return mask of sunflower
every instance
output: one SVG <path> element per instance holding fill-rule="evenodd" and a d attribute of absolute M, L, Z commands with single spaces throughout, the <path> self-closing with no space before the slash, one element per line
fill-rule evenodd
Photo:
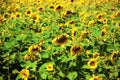
<path fill-rule="evenodd" d="M 22 69 L 20 72 L 20 74 L 22 78 L 22 79 L 27 80 L 28 80 L 29 74 L 29 70 L 27 69 Z"/>
<path fill-rule="evenodd" d="M 113 51 L 111 57 L 111 62 L 114 63 L 116 58 L 117 58 L 118 55 L 119 57 L 119 51 Z"/>
<path fill-rule="evenodd" d="M 4 19 L 0 14 L 0 24 L 2 24 L 4 20 Z"/>
<path fill-rule="evenodd" d="M 81 32 L 81 36 L 83 37 L 87 37 L 89 33 L 88 31 L 84 30 Z"/>
<path fill-rule="evenodd" d="M 41 52 L 42 48 L 40 46 L 33 44 L 35 45 L 31 45 L 28 50 L 29 53 L 31 54 L 35 54 L 37 52 Z"/>
<path fill-rule="evenodd" d="M 101 36 L 105 36 L 107 31 L 105 27 L 104 29 L 103 27 Z"/>
<path fill-rule="evenodd" d="M 27 11 L 26 9 L 25 15 L 30 16 L 31 16 L 32 12 L 31 8 L 30 10 L 29 8 Z"/>
<path fill-rule="evenodd" d="M 77 39 L 80 43 L 81 42 L 83 38 L 84 37 L 80 35 Z"/>
<path fill-rule="evenodd" d="M 94 22 L 96 21 L 92 20 L 88 22 L 88 26 L 92 26 L 96 23 Z"/>
<path fill-rule="evenodd" d="M 59 11 L 63 9 L 63 6 L 59 5 L 56 6 L 54 11 Z"/>
<path fill-rule="evenodd" d="M 107 18 L 103 18 L 102 23 L 106 24 L 108 21 L 108 19 Z"/>
<path fill-rule="evenodd" d="M 115 17 L 120 17 L 120 11 L 117 11 L 115 15 Z"/>
<path fill-rule="evenodd" d="M 38 56 L 33 54 L 25 54 L 24 56 L 24 60 L 28 60 L 32 62 L 34 62 L 37 57 L 38 59 Z"/>
<path fill-rule="evenodd" d="M 94 52 L 93 54 L 93 58 L 97 60 L 99 59 L 99 53 L 98 52 Z"/>
<path fill-rule="evenodd" d="M 39 20 L 39 18 L 38 14 L 34 13 L 32 13 L 31 16 L 32 20 L 36 22 L 40 21 Z"/>
<path fill-rule="evenodd" d="M 88 67 L 91 69 L 96 69 L 98 65 L 98 61 L 97 63 L 96 59 L 90 59 L 88 63 Z"/>
<path fill-rule="evenodd" d="M 96 76 L 94 75 L 93 77 L 88 80 L 101 80 L 103 79 L 98 76 Z"/>
<path fill-rule="evenodd" d="M 73 1 L 75 0 L 70 0 L 71 3 L 75 2 Z"/>
<path fill-rule="evenodd" d="M 75 39 L 76 34 L 78 29 L 77 27 L 73 27 L 71 31 L 72 37 L 73 42 Z"/>
<path fill-rule="evenodd" d="M 70 50 L 71 55 L 74 56 L 74 55 L 77 56 L 83 51 L 83 47 L 77 44 L 76 44 L 72 46 Z"/>
<path fill-rule="evenodd" d="M 20 18 L 21 16 L 21 14 L 17 12 L 15 15 L 16 18 Z"/>
<path fill-rule="evenodd" d="M 61 34 L 63 35 L 60 35 L 53 39 L 52 43 L 56 45 L 62 45 L 66 43 L 67 43 L 68 39 L 68 36 L 70 35 L 65 34 Z"/>
<path fill-rule="evenodd" d="M 52 64 L 48 64 L 46 67 L 46 70 L 49 71 L 53 71 L 53 65 Z"/>
<path fill-rule="evenodd" d="M 4 13 L 3 18 L 6 19 L 10 17 L 9 13 Z"/>
<path fill-rule="evenodd" d="M 25 54 L 24 56 L 24 60 L 29 60 L 30 59 L 30 55 L 29 54 Z"/>
<path fill-rule="evenodd" d="M 14 16 L 16 15 L 12 14 L 11 13 L 10 20 L 12 20 L 16 17 Z"/>
<path fill-rule="evenodd" d="M 36 9 L 40 12 L 43 12 L 44 11 L 44 7 L 42 6 L 40 6 Z"/>
<path fill-rule="evenodd" d="M 65 24 L 65 25 L 69 26 L 75 23 L 73 22 L 75 21 L 71 20 L 66 23 Z"/>
<path fill-rule="evenodd" d="M 105 19 L 103 18 L 108 14 L 105 12 L 102 13 L 97 15 L 97 20 L 101 22 Z"/>
<path fill-rule="evenodd" d="M 68 11 L 63 12 L 62 17 L 66 17 L 72 14 L 76 14 L 77 13 L 71 10 L 66 10 Z"/>

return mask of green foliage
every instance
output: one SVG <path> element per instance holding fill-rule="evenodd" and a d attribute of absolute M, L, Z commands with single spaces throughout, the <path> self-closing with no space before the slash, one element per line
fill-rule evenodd
<path fill-rule="evenodd" d="M 22 78 L 25 80 L 24 76 L 31 80 L 89 80 L 92 78 L 98 77 L 107 80 L 114 80 L 120 77 L 119 75 L 120 71 L 120 31 L 120 16 L 119 1 L 115 0 L 104 0 L 95 1 L 91 0 L 57 0 L 35 0 L 37 1 L 31 0 L 1 0 L 0 3 L 0 80 L 21 80 Z M 90 64 L 91 59 L 95 60 L 97 64 Z M 22 73 L 21 71 L 24 69 L 27 69 L 29 74 L 26 72 Z M 91 67 L 98 66 L 93 70 Z M 76 46 L 73 48 L 74 45 L 80 45 L 80 47 Z M 27 74 L 28 76 L 24 75 Z M 94 54 L 97 53 L 97 55 Z"/>

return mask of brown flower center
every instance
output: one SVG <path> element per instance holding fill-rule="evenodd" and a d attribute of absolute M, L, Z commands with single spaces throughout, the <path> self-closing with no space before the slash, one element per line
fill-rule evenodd
<path fill-rule="evenodd" d="M 66 15 L 73 14 L 71 13 L 73 12 L 68 10 L 66 13 Z"/>
<path fill-rule="evenodd" d="M 15 16 L 19 18 L 21 16 L 18 14 Z"/>
<path fill-rule="evenodd" d="M 95 61 L 91 61 L 90 64 L 91 66 L 95 66 Z"/>
<path fill-rule="evenodd" d="M 72 50 L 76 53 L 77 52 L 80 50 L 80 46 L 76 45 L 77 46 L 74 46 Z"/>
<path fill-rule="evenodd" d="M 67 39 L 68 38 L 64 35 L 60 35 L 62 36 L 58 37 L 56 41 L 59 43 L 64 43 Z"/>
<path fill-rule="evenodd" d="M 27 11 L 27 14 L 30 14 L 31 12 L 32 11 Z"/>
<path fill-rule="evenodd" d="M 63 7 L 59 6 L 55 9 L 57 10 L 61 10 L 62 8 Z"/>

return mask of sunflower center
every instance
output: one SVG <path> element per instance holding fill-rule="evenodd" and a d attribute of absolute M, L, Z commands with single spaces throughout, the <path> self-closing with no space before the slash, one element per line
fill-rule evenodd
<path fill-rule="evenodd" d="M 100 80 L 98 78 L 94 78 L 94 80 Z"/>
<path fill-rule="evenodd" d="M 37 48 L 33 48 L 32 50 L 33 52 L 38 51 L 40 50 Z"/>
<path fill-rule="evenodd" d="M 96 58 L 100 55 L 96 54 L 95 53 L 94 58 Z"/>
<path fill-rule="evenodd" d="M 27 14 L 30 14 L 32 12 L 28 11 L 27 10 Z"/>
<path fill-rule="evenodd" d="M 18 14 L 15 16 L 19 18 L 21 16 Z"/>
<path fill-rule="evenodd" d="M 68 38 L 64 35 L 63 35 L 59 37 L 58 36 L 57 41 L 58 43 L 62 43 L 66 41 L 67 39 Z"/>
<path fill-rule="evenodd" d="M 68 10 L 66 13 L 67 15 L 72 14 L 72 12 Z"/>
<path fill-rule="evenodd" d="M 95 66 L 95 62 L 93 61 L 91 61 L 90 64 L 91 66 Z"/>
<path fill-rule="evenodd" d="M 63 7 L 59 6 L 55 9 L 57 10 L 61 10 L 62 8 Z"/>
<path fill-rule="evenodd" d="M 75 53 L 79 51 L 80 50 L 80 46 L 76 45 L 78 46 L 74 46 L 73 49 L 73 50 Z"/>
<path fill-rule="evenodd" d="M 48 65 L 48 69 L 51 69 L 53 67 L 49 66 Z"/>

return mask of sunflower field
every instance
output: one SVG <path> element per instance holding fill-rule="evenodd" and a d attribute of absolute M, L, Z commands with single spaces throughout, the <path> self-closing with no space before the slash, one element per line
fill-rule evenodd
<path fill-rule="evenodd" d="M 0 0 L 0 80 L 120 80 L 120 0 Z"/>

